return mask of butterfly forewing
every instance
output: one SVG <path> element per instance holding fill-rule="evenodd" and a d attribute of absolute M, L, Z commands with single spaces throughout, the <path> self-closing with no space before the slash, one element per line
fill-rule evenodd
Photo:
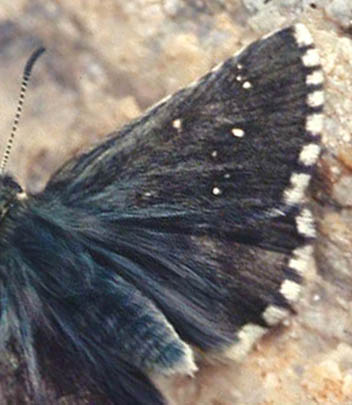
<path fill-rule="evenodd" d="M 154 298 L 184 338 L 196 345 L 216 346 L 235 338 L 237 332 L 249 321 L 264 325 L 263 313 L 268 306 L 288 307 L 299 286 L 301 276 L 289 263 L 294 250 L 305 245 L 314 234 L 310 213 L 304 206 L 304 192 L 319 151 L 319 136 L 322 107 L 322 80 L 311 80 L 322 73 L 309 32 L 301 25 L 296 25 L 256 42 L 190 86 L 152 108 L 147 114 L 112 137 L 109 141 L 69 164 L 50 181 L 48 190 L 55 190 L 62 181 L 67 189 L 61 194 L 66 203 L 97 210 L 111 233 L 116 232 L 116 242 L 110 248 L 143 266 L 146 273 L 139 279 L 127 274 L 120 275 L 132 280 L 138 288 Z M 168 294 L 162 295 L 145 285 L 145 278 L 156 278 Z M 195 326 L 208 321 L 210 335 L 222 335 L 208 341 L 202 326 Z M 295 251 L 298 260 L 305 260 L 307 254 Z M 214 319 L 221 332 L 212 332 Z M 184 302 L 185 310 L 178 309 Z"/>

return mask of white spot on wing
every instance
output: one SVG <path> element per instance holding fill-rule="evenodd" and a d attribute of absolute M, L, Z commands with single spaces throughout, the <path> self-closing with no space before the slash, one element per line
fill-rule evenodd
<path fill-rule="evenodd" d="M 239 341 L 231 346 L 226 350 L 224 354 L 227 358 L 237 361 L 242 359 L 251 349 L 256 341 L 262 337 L 266 333 L 267 329 L 255 324 L 247 324 L 241 328 L 241 329 L 238 333 L 238 337 Z"/>
<path fill-rule="evenodd" d="M 212 152 L 211 155 L 214 159 L 215 158 L 218 156 L 218 152 L 216 150 Z"/>
<path fill-rule="evenodd" d="M 321 132 L 323 128 L 323 114 L 312 114 L 307 117 L 306 124 L 306 130 L 312 134 L 314 136 L 320 135 Z"/>
<path fill-rule="evenodd" d="M 252 84 L 248 81 L 246 81 L 244 82 L 242 87 L 245 89 L 248 89 L 252 87 Z"/>
<path fill-rule="evenodd" d="M 313 254 L 313 248 L 311 245 L 307 245 L 302 247 L 294 249 L 292 257 L 289 262 L 288 265 L 291 269 L 295 270 L 299 275 L 303 276 L 304 274 L 307 270 L 308 263 Z"/>
<path fill-rule="evenodd" d="M 311 175 L 303 173 L 292 173 L 290 181 L 292 186 L 286 190 L 284 194 L 286 203 L 291 205 L 296 204 L 302 202 L 304 195 L 305 190 L 309 183 Z"/>
<path fill-rule="evenodd" d="M 233 135 L 240 138 L 244 136 L 245 132 L 242 129 L 238 128 L 233 128 L 231 131 Z"/>
<path fill-rule="evenodd" d="M 312 143 L 304 146 L 299 156 L 299 161 L 303 164 L 307 166 L 310 166 L 314 164 L 317 160 L 319 156 L 320 150 L 320 146 L 317 144 Z"/>
<path fill-rule="evenodd" d="M 306 76 L 306 84 L 309 85 L 318 85 L 323 83 L 324 79 L 324 78 L 323 74 L 321 70 L 317 70 Z"/>
<path fill-rule="evenodd" d="M 312 237 L 312 238 L 316 236 L 316 234 L 313 217 L 311 211 L 305 207 L 296 218 L 297 229 L 299 233 L 307 237 Z"/>
<path fill-rule="evenodd" d="M 215 186 L 212 190 L 212 193 L 215 195 L 220 195 L 222 192 L 220 188 L 216 187 Z"/>
<path fill-rule="evenodd" d="M 172 123 L 172 125 L 175 129 L 180 130 L 182 127 L 182 123 L 181 119 L 175 119 Z"/>
<path fill-rule="evenodd" d="M 281 294 L 290 302 L 294 302 L 298 300 L 300 294 L 301 288 L 301 286 L 297 283 L 291 280 L 285 280 L 282 284 L 280 290 Z"/>
<path fill-rule="evenodd" d="M 289 316 L 289 312 L 287 309 L 279 307 L 275 305 L 269 305 L 266 309 L 263 314 L 263 318 L 267 323 L 267 324 L 271 326 L 275 325 L 281 321 L 285 318 Z"/>
<path fill-rule="evenodd" d="M 311 107 L 318 107 L 323 105 L 324 103 L 324 92 L 322 91 L 315 91 L 311 93 L 310 93 L 307 98 L 307 104 Z"/>
<path fill-rule="evenodd" d="M 312 67 L 321 65 L 320 64 L 320 60 L 318 52 L 315 48 L 313 49 L 308 49 L 302 57 L 303 64 L 307 67 Z"/>
<path fill-rule="evenodd" d="M 299 47 L 301 47 L 308 46 L 313 44 L 313 40 L 311 35 L 308 29 L 302 24 L 296 24 L 294 27 L 294 36 Z"/>

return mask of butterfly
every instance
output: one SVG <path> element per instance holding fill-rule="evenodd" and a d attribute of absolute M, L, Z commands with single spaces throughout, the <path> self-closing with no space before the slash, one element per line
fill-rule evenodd
<path fill-rule="evenodd" d="M 292 305 L 298 298 L 315 236 L 314 220 L 304 197 L 320 150 L 319 144 L 323 121 L 323 76 L 318 54 L 309 31 L 300 23 L 258 40 L 208 73 L 198 81 L 163 100 L 121 130 L 108 136 L 104 142 L 67 162 L 52 176 L 44 190 L 34 195 L 27 195 L 15 180 L 3 170 L 0 191 L 0 342 L 3 349 L 11 342 L 24 359 L 34 403 L 48 403 L 41 379 L 53 375 L 54 382 L 68 381 L 103 395 L 107 403 L 123 405 L 161 405 L 167 402 L 152 381 L 150 375 L 196 374 L 196 352 L 231 359 L 240 359 L 266 331 L 293 312 Z M 25 76 L 26 81 L 35 61 L 41 53 L 39 49 L 28 61 Z"/>

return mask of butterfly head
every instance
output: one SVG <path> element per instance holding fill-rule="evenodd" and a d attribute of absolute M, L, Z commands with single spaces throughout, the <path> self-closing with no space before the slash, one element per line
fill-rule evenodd
<path fill-rule="evenodd" d="M 19 184 L 6 174 L 6 167 L 12 148 L 15 135 L 21 114 L 27 86 L 34 64 L 40 56 L 45 50 L 42 46 L 34 51 L 28 60 L 25 66 L 23 76 L 20 94 L 16 113 L 11 133 L 6 146 L 0 165 L 0 221 L 4 218 L 10 207 L 14 204 L 16 200 L 21 200 L 27 197 L 26 196 Z"/>

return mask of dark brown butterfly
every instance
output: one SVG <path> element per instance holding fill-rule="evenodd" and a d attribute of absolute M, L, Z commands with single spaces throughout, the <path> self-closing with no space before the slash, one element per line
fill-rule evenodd
<path fill-rule="evenodd" d="M 320 150 L 319 139 L 322 125 L 323 79 L 318 55 L 308 30 L 300 23 L 255 42 L 193 84 L 161 102 L 95 148 L 68 162 L 54 174 L 43 191 L 35 195 L 27 195 L 13 179 L 2 173 L 0 195 L 1 224 L 0 255 L 1 344 L 13 342 L 26 361 L 34 403 L 47 403 L 41 380 L 52 373 L 56 383 L 62 380 L 83 383 L 90 390 L 101 393 L 114 405 L 155 405 L 166 403 L 149 378 L 150 373 L 172 374 L 176 373 L 193 374 L 197 369 L 192 348 L 231 358 L 241 357 L 264 332 L 288 315 L 298 296 L 315 234 L 312 216 L 306 205 L 304 195 Z M 28 76 L 40 49 L 30 60 L 26 71 Z"/>

